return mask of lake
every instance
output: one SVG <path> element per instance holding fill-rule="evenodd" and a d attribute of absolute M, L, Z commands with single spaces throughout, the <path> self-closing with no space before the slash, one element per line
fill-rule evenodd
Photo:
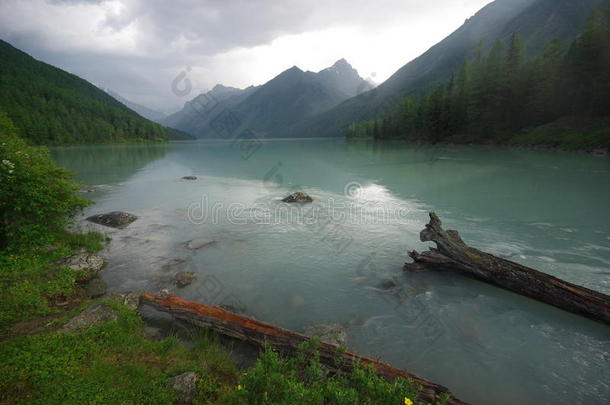
<path fill-rule="evenodd" d="M 447 228 L 459 230 L 466 244 L 610 295 L 610 159 L 581 154 L 486 147 L 433 146 L 419 147 L 401 143 L 334 140 L 277 140 L 248 145 L 225 141 L 175 142 L 169 144 L 93 146 L 55 148 L 50 152 L 58 164 L 75 172 L 77 179 L 93 191 L 82 195 L 95 201 L 84 216 L 122 209 L 140 217 L 125 230 L 108 230 L 112 240 L 104 254 L 109 263 L 101 275 L 113 291 L 160 290 L 175 271 L 194 271 L 199 279 L 183 289 L 169 288 L 174 295 L 212 305 L 231 305 L 258 319 L 301 332 L 306 325 L 328 322 L 346 325 L 349 349 L 380 359 L 450 388 L 458 398 L 477 404 L 610 404 L 610 331 L 609 327 L 453 273 L 402 273 L 408 250 L 424 250 L 431 244 L 419 242 L 419 233 L 427 222 L 429 210 L 437 212 Z M 305 191 L 316 200 L 310 205 L 288 205 L 280 200 L 294 191 Z M 216 242 L 198 250 L 187 249 L 186 243 L 196 238 Z M 390 279 L 396 286 L 388 291 L 378 287 Z M 198 176 L 196 181 L 180 180 L 187 175 Z"/>

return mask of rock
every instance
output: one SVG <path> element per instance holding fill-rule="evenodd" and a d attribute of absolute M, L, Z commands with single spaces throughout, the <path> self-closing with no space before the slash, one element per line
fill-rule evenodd
<path fill-rule="evenodd" d="M 291 203 L 309 203 L 313 202 L 313 198 L 306 194 L 302 192 L 296 192 L 282 199 L 282 202 Z"/>
<path fill-rule="evenodd" d="M 181 178 L 184 180 L 197 180 L 197 177 L 195 176 L 185 176 Z"/>
<path fill-rule="evenodd" d="M 398 285 L 394 280 L 390 279 L 386 279 L 384 280 L 378 284 L 376 288 L 383 290 L 390 290 L 398 286 Z"/>
<path fill-rule="evenodd" d="M 193 400 L 197 391 L 197 384 L 199 377 L 196 373 L 192 372 L 186 372 L 170 379 L 167 384 L 167 387 L 175 391 L 179 399 L 174 403 L 185 405 L 192 403 Z"/>
<path fill-rule="evenodd" d="M 320 324 L 310 325 L 304 329 L 304 334 L 309 336 L 313 336 L 317 337 L 323 342 L 341 346 L 345 346 L 347 339 L 347 333 L 345 327 L 339 324 L 333 323 L 322 323 Z"/>
<path fill-rule="evenodd" d="M 79 253 L 60 260 L 54 263 L 55 265 L 66 266 L 76 271 L 84 271 L 78 278 L 78 281 L 83 282 L 89 281 L 96 277 L 101 269 L 104 265 L 104 261 L 102 257 L 98 255 L 85 252 Z"/>
<path fill-rule="evenodd" d="M 194 272 L 178 272 L 174 277 L 174 281 L 177 286 L 181 288 L 186 286 L 190 284 L 194 281 L 196 280 L 196 276 Z"/>
<path fill-rule="evenodd" d="M 133 222 L 139 218 L 132 214 L 126 212 L 118 211 L 108 213 L 104 214 L 99 214 L 88 217 L 87 220 L 94 223 L 110 227 L 121 229 L 126 227 Z"/>
<path fill-rule="evenodd" d="M 94 304 L 75 317 L 68 321 L 63 327 L 58 330 L 58 333 L 69 333 L 88 328 L 99 323 L 112 321 L 117 319 L 118 315 L 117 311 L 103 304 Z"/>
<path fill-rule="evenodd" d="M 207 239 L 194 239 L 186 243 L 186 247 L 191 250 L 196 250 L 212 245 L 216 243 L 216 241 Z"/>
<path fill-rule="evenodd" d="M 164 337 L 162 332 L 160 328 L 148 325 L 144 325 L 143 331 L 148 337 L 154 341 L 159 341 L 163 339 Z"/>
<path fill-rule="evenodd" d="M 87 294 L 93 298 L 97 298 L 102 296 L 106 293 L 107 289 L 107 285 L 104 281 L 99 278 L 94 278 L 88 282 L 85 286 L 85 291 L 86 289 Z"/>

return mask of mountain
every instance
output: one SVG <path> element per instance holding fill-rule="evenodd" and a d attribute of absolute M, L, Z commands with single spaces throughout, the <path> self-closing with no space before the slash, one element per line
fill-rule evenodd
<path fill-rule="evenodd" d="M 345 100 L 371 88 L 370 84 L 359 76 L 356 70 L 351 67 L 347 61 L 341 59 L 332 66 L 319 72 L 303 71 L 295 66 L 283 72 L 263 85 L 242 90 L 219 85 L 207 93 L 200 95 L 186 104 L 182 110 L 162 122 L 167 125 L 193 134 L 199 137 L 222 137 L 248 129 L 253 130 L 263 137 L 282 137 L 295 125 L 307 118 L 323 112 L 337 105 Z"/>
<path fill-rule="evenodd" d="M 52 145 L 90 143 L 103 143 L 132 140 L 157 140 L 171 138 L 177 131 L 169 130 L 140 116 L 102 90 L 77 76 L 37 60 L 0 39 L 0 110 L 6 112 L 20 131 L 21 136 L 36 144 Z"/>
<path fill-rule="evenodd" d="M 288 135 L 295 137 L 334 136 L 343 136 L 350 123 L 362 121 L 389 113 L 407 95 L 422 92 L 445 81 L 458 70 L 465 60 L 473 57 L 480 50 L 486 53 L 497 40 L 509 41 L 514 32 L 524 38 L 530 56 L 537 55 L 547 42 L 558 39 L 567 45 L 582 31 L 593 10 L 601 6 L 604 0 L 496 0 L 482 9 L 469 19 L 456 31 L 422 55 L 401 68 L 385 82 L 374 89 L 344 102 L 328 111 L 306 120 L 295 127 Z"/>
<path fill-rule="evenodd" d="M 107 93 L 120 102 L 143 117 L 155 122 L 160 123 L 164 119 L 168 115 L 160 111 L 157 111 L 139 104 L 130 101 L 126 99 L 119 94 L 109 89 L 106 89 Z"/>

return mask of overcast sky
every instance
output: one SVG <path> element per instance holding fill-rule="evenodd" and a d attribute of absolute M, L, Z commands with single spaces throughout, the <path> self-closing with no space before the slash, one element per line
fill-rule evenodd
<path fill-rule="evenodd" d="M 37 58 L 78 75 L 101 87 L 110 88 L 130 100 L 166 112 L 176 111 L 188 100 L 218 83 L 238 87 L 262 84 L 295 64 L 304 70 L 318 71 L 333 64 L 337 59 L 344 58 L 364 77 L 381 83 L 398 69 L 459 27 L 463 21 L 492 0 L 193 0 L 0 0 L 0 37 Z M 190 80 L 192 88 L 189 92 L 184 79 L 176 81 L 179 92 L 172 91 L 172 82 L 183 72 L 187 74 L 179 77 Z"/>

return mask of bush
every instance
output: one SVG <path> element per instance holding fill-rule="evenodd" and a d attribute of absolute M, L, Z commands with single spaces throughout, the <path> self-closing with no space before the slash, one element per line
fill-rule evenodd
<path fill-rule="evenodd" d="M 0 248 L 16 248 L 48 243 L 52 241 L 57 233 L 63 230 L 68 220 L 68 216 L 88 204 L 76 194 L 78 188 L 67 170 L 55 166 L 45 148 L 32 147 L 17 135 L 16 129 L 6 115 L 0 112 Z"/>

